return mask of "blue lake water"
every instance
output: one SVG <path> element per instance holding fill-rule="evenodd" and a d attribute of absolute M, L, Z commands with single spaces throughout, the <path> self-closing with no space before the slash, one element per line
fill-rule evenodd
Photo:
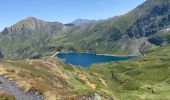
<path fill-rule="evenodd" d="M 65 64 L 71 64 L 84 67 L 87 67 L 92 64 L 96 63 L 100 63 L 114 61 L 115 61 L 127 60 L 135 57 L 130 56 L 108 56 L 100 55 L 85 53 L 59 53 L 54 57 L 57 57 L 61 59 L 63 59 Z"/>

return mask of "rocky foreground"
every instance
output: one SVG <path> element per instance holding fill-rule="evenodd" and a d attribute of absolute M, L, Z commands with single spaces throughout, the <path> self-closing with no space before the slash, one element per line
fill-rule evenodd
<path fill-rule="evenodd" d="M 31 92 L 26 92 L 19 88 L 18 88 L 14 82 L 15 81 L 11 81 L 7 79 L 2 76 L 0 76 L 0 91 L 2 91 L 8 94 L 13 95 L 16 99 L 17 100 L 44 100 L 44 97 L 37 94 L 35 94 Z"/>

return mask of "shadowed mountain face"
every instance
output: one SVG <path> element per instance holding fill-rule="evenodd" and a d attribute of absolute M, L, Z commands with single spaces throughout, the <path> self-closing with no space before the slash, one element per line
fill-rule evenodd
<path fill-rule="evenodd" d="M 97 21 L 85 20 L 79 19 L 69 24 L 64 25 L 64 24 L 56 22 L 48 22 L 44 21 L 31 17 L 29 17 L 8 28 L 5 28 L 0 34 L 0 49 L 5 58 L 20 58 L 18 59 L 27 58 L 37 58 L 45 55 L 49 55 L 53 53 L 57 50 L 64 51 L 85 52 L 104 53 L 122 55 L 130 55 L 128 54 L 136 55 L 140 55 L 142 52 L 155 45 L 160 45 L 170 43 L 170 27 L 169 29 L 170 23 L 170 0 L 148 0 L 130 12 L 122 16 L 101 21 Z"/>
<path fill-rule="evenodd" d="M 143 12 L 131 26 L 130 25 L 126 32 L 131 37 L 141 38 L 142 37 L 147 37 L 149 38 L 149 42 L 156 45 L 160 45 L 164 42 L 168 41 L 168 38 L 159 37 L 156 35 L 160 33 L 160 30 L 164 30 L 164 33 L 169 31 L 168 29 L 170 26 L 170 1 L 167 0 L 160 2 L 160 0 L 157 0 L 156 2 L 152 0 L 148 0 L 148 1 L 139 7 L 148 8 L 144 10 L 144 14 Z M 164 34 L 165 35 L 169 33 Z"/>

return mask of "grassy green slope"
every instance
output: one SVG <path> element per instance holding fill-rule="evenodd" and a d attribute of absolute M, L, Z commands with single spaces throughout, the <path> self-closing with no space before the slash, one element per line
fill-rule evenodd
<path fill-rule="evenodd" d="M 170 46 L 163 46 L 161 47 L 157 47 L 153 48 L 146 52 L 145 56 L 126 61 L 122 61 L 112 62 L 100 64 L 95 64 L 86 69 L 78 68 L 76 66 L 68 65 L 63 64 L 61 61 L 54 59 L 50 58 L 46 58 L 37 60 L 7 61 L 3 60 L 0 60 L 0 75 L 3 75 L 8 78 L 15 80 L 17 84 L 25 90 L 37 92 L 43 95 L 48 99 L 49 98 L 50 100 L 58 98 L 63 98 L 68 99 L 80 97 L 84 96 L 93 92 L 97 93 L 104 97 L 111 98 L 118 100 L 160 100 L 164 99 L 166 100 L 170 99 L 170 68 L 169 70 L 170 64 L 170 56 L 169 49 L 170 51 Z M 40 87 L 44 87 L 43 89 Z"/>
<path fill-rule="evenodd" d="M 44 48 L 47 42 L 48 43 L 54 36 L 54 35 L 58 37 L 62 36 L 63 34 L 62 35 L 63 24 L 55 22 L 46 22 L 32 17 L 28 17 L 30 18 L 25 19 L 10 27 L 5 29 L 0 35 L 0 50 L 4 56 L 4 58 L 13 59 L 19 59 L 32 57 L 30 55 L 38 54 L 40 52 L 38 52 L 40 48 Z"/>
<path fill-rule="evenodd" d="M 169 49 L 170 51 L 170 46 L 163 46 L 165 47 L 156 48 L 152 48 L 154 49 L 148 51 L 145 56 L 141 58 L 137 58 L 132 60 L 120 62 L 113 62 L 101 64 L 98 64 L 90 66 L 88 70 L 92 73 L 96 73 L 98 75 L 102 78 L 106 80 L 109 85 L 110 89 L 114 89 L 112 90 L 118 93 L 118 97 L 122 100 L 142 100 L 160 100 L 164 99 L 166 100 L 170 99 L 170 85 L 169 80 L 170 82 L 170 63 L 169 58 L 170 60 L 170 56 Z"/>
<path fill-rule="evenodd" d="M 146 16 L 152 8 L 158 5 L 163 5 L 167 3 L 169 1 L 167 0 L 164 1 L 158 0 L 155 3 L 153 0 L 149 0 L 145 2 L 137 7 L 133 10 L 124 15 L 116 17 L 117 18 L 112 18 L 89 25 L 84 27 L 74 28 L 70 31 L 69 30 L 69 34 L 62 39 L 60 40 L 64 40 L 62 42 L 65 46 L 68 49 L 65 49 L 65 51 L 69 51 L 70 49 L 74 51 L 80 51 L 87 52 L 85 51 L 100 53 L 105 53 L 122 55 L 123 54 L 134 54 L 132 51 L 136 48 L 135 46 L 133 47 L 135 41 L 134 41 L 133 37 L 131 38 L 130 39 L 126 33 L 127 29 L 132 25 L 132 27 L 134 23 L 143 16 Z M 143 48 L 143 44 L 141 45 L 140 43 L 136 45 L 140 46 L 137 49 Z M 145 42 L 147 41 L 142 41 Z"/>
<path fill-rule="evenodd" d="M 56 50 L 60 49 L 67 52 L 69 51 L 82 52 L 89 52 L 120 55 L 129 55 L 127 54 L 140 55 L 139 51 L 143 52 L 144 49 L 151 47 L 151 46 L 146 39 L 151 37 L 145 37 L 145 39 L 142 39 L 145 34 L 142 30 L 147 27 L 147 32 L 156 34 L 156 36 L 152 38 L 153 43 L 159 42 L 159 39 L 166 42 L 169 41 L 169 34 L 162 37 L 162 33 L 154 33 L 155 28 L 149 26 L 151 25 L 144 23 L 140 22 L 145 22 L 152 23 L 154 25 L 156 24 L 149 21 L 154 18 L 152 18 L 152 12 L 158 9 L 168 9 L 166 7 L 169 7 L 168 0 L 148 0 L 137 7 L 133 10 L 124 15 L 115 18 L 111 18 L 106 20 L 95 22 L 94 23 L 82 26 L 67 26 L 63 24 L 55 22 L 47 22 L 31 17 L 25 20 L 23 20 L 9 28 L 1 33 L 0 40 L 0 51 L 6 59 L 12 58 L 16 59 L 16 58 L 20 59 L 27 58 L 37 58 L 43 56 L 51 55 L 56 52 Z M 160 22 L 159 25 L 165 22 L 157 19 L 157 15 L 159 15 L 159 12 L 154 13 L 155 22 Z M 168 15 L 168 11 L 165 11 L 166 15 Z M 163 30 L 166 26 L 162 26 Z M 155 27 L 159 31 L 159 27 Z M 163 15 L 158 16 L 163 18 Z M 138 35 L 143 35 L 139 38 Z M 140 39 L 136 39 L 135 35 L 136 36 Z M 166 4 L 165 8 L 164 7 L 165 3 Z M 169 23 L 164 23 L 167 24 Z M 131 36 L 133 37 L 128 37 Z"/>
<path fill-rule="evenodd" d="M 123 16 L 118 17 L 118 18 L 101 21 L 86 26 L 78 27 L 74 27 L 70 28 L 66 27 L 59 23 L 46 22 L 38 19 L 34 18 L 31 17 L 25 20 L 23 20 L 4 31 L 5 35 L 2 35 L 0 39 L 0 50 L 4 55 L 5 58 L 20 58 L 18 59 L 26 58 L 30 58 L 35 55 L 36 56 L 40 56 L 44 53 L 51 52 L 55 52 L 56 48 L 64 47 L 64 51 L 81 51 L 86 52 L 86 51 L 99 53 L 122 54 L 131 54 L 131 47 L 128 46 L 132 44 L 133 40 L 128 39 L 124 33 L 123 33 L 128 26 L 129 25 L 137 18 L 138 14 L 139 13 L 135 13 L 141 11 L 135 10 Z"/>
<path fill-rule="evenodd" d="M 65 37 L 63 38 L 65 38 L 63 42 L 64 43 L 69 47 L 69 46 L 75 49 L 75 51 L 82 51 L 86 52 L 86 51 L 90 52 L 105 53 L 113 53 L 119 52 L 118 49 L 122 47 L 123 43 L 123 41 L 126 41 L 126 39 L 122 40 L 121 37 L 122 35 L 122 34 L 118 29 L 111 25 L 107 23 L 99 23 L 92 25 L 88 26 L 78 29 L 72 29 L 69 34 Z M 129 53 L 128 49 L 127 51 L 127 55 Z M 125 53 L 125 49 L 124 52 L 122 53 Z M 66 44 L 68 43 L 70 43 L 70 44 Z M 120 42 L 120 38 L 121 40 Z M 121 50 L 123 49 L 119 49 Z M 121 52 L 120 53 L 121 55 Z"/>

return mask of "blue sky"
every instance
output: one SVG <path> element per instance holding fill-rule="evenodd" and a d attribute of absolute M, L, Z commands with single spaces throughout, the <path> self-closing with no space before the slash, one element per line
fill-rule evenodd
<path fill-rule="evenodd" d="M 1 11 L 0 20 L 0 31 L 4 28 L 12 25 L 19 21 L 19 20 L 24 19 L 30 16 L 36 17 L 47 21 L 59 21 L 57 22 L 67 23 L 72 21 L 78 18 L 89 19 L 94 19 L 96 20 L 100 19 L 104 19 L 115 16 L 124 14 L 133 9 L 137 6 L 147 0 L 1 0 L 0 3 L 0 13 Z"/>

